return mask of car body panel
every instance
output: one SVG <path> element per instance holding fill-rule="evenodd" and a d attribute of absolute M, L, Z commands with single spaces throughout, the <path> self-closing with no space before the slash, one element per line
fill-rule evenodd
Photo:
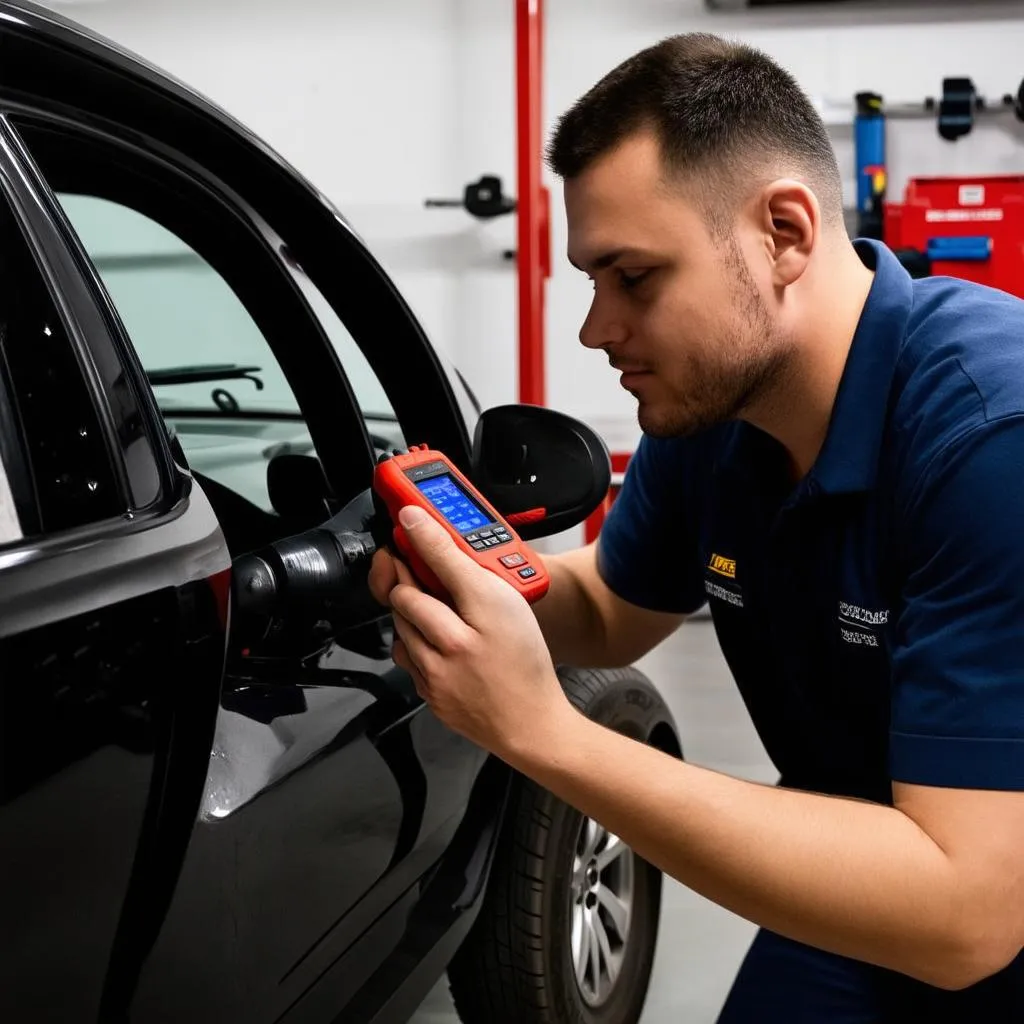
<path fill-rule="evenodd" d="M 210 742 L 224 659 L 229 559 L 219 529 L 202 492 L 191 491 L 168 516 L 129 525 L 122 535 L 65 537 L 40 549 L 27 546 L 3 553 L 3 637 L 0 641 L 0 742 L 0 845 L 5 895 L 0 1017 L 7 1020 L 79 1021 L 98 1016 L 100 1004 L 155 934 L 177 877 L 180 847 L 205 779 L 194 755 Z M 127 895 L 138 886 L 145 895 L 132 909 Z"/>

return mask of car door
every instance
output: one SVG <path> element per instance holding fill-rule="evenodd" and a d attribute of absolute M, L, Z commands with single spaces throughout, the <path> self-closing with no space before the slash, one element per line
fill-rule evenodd
<path fill-rule="evenodd" d="M 0 949 L 0 1020 L 70 1022 L 121 1019 L 138 962 L 151 949 L 178 876 L 186 840 L 203 792 L 206 766 L 189 754 L 211 744 L 224 663 L 230 559 L 209 501 L 172 460 L 152 398 L 108 318 L 102 297 L 83 274 L 8 121 L 0 115 L 0 542 Z"/>
<path fill-rule="evenodd" d="M 407 675 L 390 662 L 388 623 L 325 643 L 302 637 L 307 646 L 255 658 L 233 650 L 218 716 L 206 788 L 173 901 L 152 954 L 142 970 L 134 1003 L 137 1020 L 275 1020 L 295 1006 L 304 1020 L 329 1020 L 399 943 L 419 878 L 437 861 L 462 820 L 484 753 L 442 727 L 418 698 Z M 388 389 L 284 238 L 268 231 L 264 217 L 186 161 L 153 157 L 120 140 L 38 116 L 20 116 L 17 127 L 112 299 L 153 389 L 169 432 L 211 500 L 234 555 L 314 525 L 370 484 L 375 448 L 402 442 L 403 422 L 394 412 Z M 431 379 L 419 379 L 419 401 L 431 406 Z"/>

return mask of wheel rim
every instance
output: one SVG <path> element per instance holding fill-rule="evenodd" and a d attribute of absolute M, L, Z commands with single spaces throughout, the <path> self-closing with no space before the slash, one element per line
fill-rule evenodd
<path fill-rule="evenodd" d="M 581 825 L 573 862 L 571 946 L 575 977 L 581 996 L 589 1007 L 599 1007 L 609 999 L 620 974 L 627 947 L 632 916 L 635 867 L 633 853 L 620 839 L 589 818 L 585 818 Z"/>

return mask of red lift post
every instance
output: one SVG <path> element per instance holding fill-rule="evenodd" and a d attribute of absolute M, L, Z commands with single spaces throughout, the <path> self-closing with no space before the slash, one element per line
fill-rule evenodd
<path fill-rule="evenodd" d="M 518 171 L 517 195 L 518 314 L 519 322 L 518 382 L 519 402 L 526 404 L 545 405 L 545 286 L 551 270 L 550 192 L 541 183 L 543 119 L 543 0 L 516 0 L 517 147 Z M 632 453 L 612 453 L 613 485 L 601 506 L 584 523 L 585 543 L 594 540 L 618 491 Z"/>
<path fill-rule="evenodd" d="M 518 382 L 519 402 L 544 406 L 546 393 L 544 347 L 545 305 L 545 285 L 551 271 L 550 238 L 550 204 L 548 191 L 541 183 L 543 118 L 543 0 L 516 0 L 516 45 L 517 113 L 518 313 L 519 335 Z"/>

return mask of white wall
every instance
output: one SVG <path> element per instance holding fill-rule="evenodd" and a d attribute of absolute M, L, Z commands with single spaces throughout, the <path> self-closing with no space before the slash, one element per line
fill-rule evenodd
<path fill-rule="evenodd" d="M 294 0 L 285 6 L 264 0 L 108 0 L 59 8 L 163 66 L 225 106 L 275 146 L 341 207 L 394 274 L 438 345 L 458 361 L 487 405 L 515 399 L 515 268 L 501 257 L 516 241 L 513 217 L 482 225 L 460 211 L 424 211 L 423 198 L 459 194 L 463 185 L 483 172 L 499 173 L 515 194 L 514 33 L 513 0 Z M 616 62 L 667 34 L 693 29 L 714 31 L 761 46 L 795 73 L 808 92 L 820 99 L 848 102 L 856 90 L 873 89 L 894 103 L 938 93 L 945 75 L 969 75 L 984 95 L 1015 92 L 1024 71 L 1024 4 L 1010 0 L 981 3 L 840 4 L 752 13 L 711 13 L 697 0 L 547 0 L 545 121 L 547 125 Z M 553 183 L 555 268 L 548 299 L 548 402 L 599 424 L 614 447 L 631 445 L 636 437 L 632 399 L 620 390 L 602 355 L 583 351 L 575 339 L 589 299 L 589 285 L 564 262 L 565 237 L 559 188 Z M 981 127 L 955 145 L 940 140 L 932 122 L 892 124 L 888 137 L 892 192 L 900 192 L 908 174 L 1024 171 L 1024 137 Z M 852 132 L 841 123 L 833 136 L 853 200 Z"/>

